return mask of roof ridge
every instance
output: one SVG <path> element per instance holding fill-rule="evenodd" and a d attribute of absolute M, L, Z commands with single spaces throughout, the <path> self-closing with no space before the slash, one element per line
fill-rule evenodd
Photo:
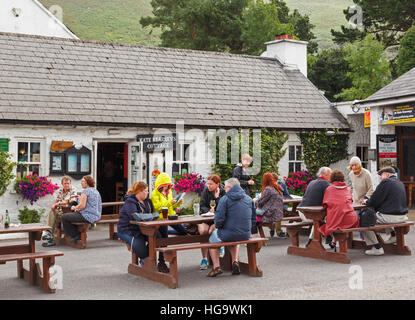
<path fill-rule="evenodd" d="M 47 36 L 26 34 L 3 32 L 0 31 L 0 36 L 9 36 L 25 38 L 40 39 L 56 40 L 77 43 L 96 44 L 115 47 L 145 48 L 149 49 L 153 49 L 163 51 L 193 52 L 194 53 L 201 54 L 218 55 L 239 57 L 250 58 L 254 59 L 275 61 L 281 65 L 281 62 L 277 58 L 269 57 L 256 56 L 245 54 L 240 54 L 212 51 L 189 49 L 154 46 L 149 46 L 145 45 L 113 42 L 109 42 L 93 40 L 76 39 Z"/>

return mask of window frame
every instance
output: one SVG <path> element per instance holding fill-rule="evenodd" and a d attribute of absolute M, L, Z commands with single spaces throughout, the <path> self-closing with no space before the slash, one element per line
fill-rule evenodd
<path fill-rule="evenodd" d="M 17 167 L 16 168 L 16 178 L 19 179 L 25 177 L 24 172 L 26 175 L 33 174 L 33 171 L 29 171 L 30 166 L 38 166 L 39 170 L 38 171 L 38 175 L 42 177 L 46 162 L 46 157 L 44 152 L 45 146 L 45 140 L 41 138 L 27 138 L 24 137 L 16 139 L 16 153 L 15 151 Z M 28 143 L 27 154 L 27 161 L 19 161 L 19 143 Z M 32 143 L 39 143 L 39 161 L 30 161 L 33 155 L 31 147 Z M 21 169 L 21 165 L 19 168 L 19 163 L 25 166 L 24 170 Z"/>
<path fill-rule="evenodd" d="M 300 144 L 289 144 L 287 150 L 288 148 L 288 173 L 300 171 L 302 171 L 303 165 L 303 159 L 302 161 L 303 153 L 303 146 Z M 294 147 L 294 160 L 290 160 L 290 148 Z M 298 158 L 298 147 L 302 148 L 299 156 Z M 292 171 L 290 170 L 290 166 L 292 163 L 294 171 Z M 296 170 L 296 168 L 299 163 L 300 167 L 300 170 Z"/>

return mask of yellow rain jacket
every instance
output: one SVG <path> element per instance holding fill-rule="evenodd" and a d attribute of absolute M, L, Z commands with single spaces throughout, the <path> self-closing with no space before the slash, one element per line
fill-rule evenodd
<path fill-rule="evenodd" d="M 162 207 L 168 207 L 168 215 L 176 215 L 174 209 L 178 207 L 182 204 L 182 201 L 172 205 L 171 200 L 173 199 L 171 187 L 168 193 L 167 197 L 159 191 L 159 188 L 166 185 L 172 185 L 172 181 L 170 177 L 167 173 L 161 173 L 157 178 L 155 184 L 155 188 L 151 194 L 151 200 L 154 208 L 154 212 L 159 212 L 160 214 L 159 219 L 163 219 L 162 212 Z"/>

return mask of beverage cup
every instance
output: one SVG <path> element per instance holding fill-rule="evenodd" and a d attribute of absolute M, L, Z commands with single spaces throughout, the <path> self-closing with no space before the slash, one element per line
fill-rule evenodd
<path fill-rule="evenodd" d="M 163 219 L 167 219 L 168 215 L 168 207 L 163 207 L 162 210 Z"/>
<path fill-rule="evenodd" d="M 199 215 L 200 211 L 200 207 L 199 203 L 195 203 L 193 206 L 194 211 L 194 215 L 196 216 Z"/>

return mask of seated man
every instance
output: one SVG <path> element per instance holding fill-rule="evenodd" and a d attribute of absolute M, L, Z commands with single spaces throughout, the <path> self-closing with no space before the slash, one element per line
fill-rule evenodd
<path fill-rule="evenodd" d="M 209 240 L 211 243 L 215 243 L 237 241 L 241 241 L 250 239 L 251 235 L 257 234 L 257 225 L 255 206 L 252 200 L 241 187 L 237 178 L 231 178 L 224 182 L 226 194 L 219 201 L 214 220 L 216 229 L 212 233 Z M 213 268 L 208 274 L 209 277 L 214 277 L 222 273 L 219 260 L 219 248 L 208 249 L 213 263 Z M 232 274 L 236 275 L 240 274 L 238 259 L 239 246 L 228 247 L 232 258 Z"/>
<path fill-rule="evenodd" d="M 387 224 L 400 223 L 408 220 L 407 215 L 408 211 L 405 188 L 403 183 L 397 179 L 395 171 L 392 167 L 386 167 L 378 171 L 381 181 L 370 198 L 365 203 L 367 206 L 372 207 L 377 211 L 376 215 L 377 219 L 376 224 Z M 367 245 L 373 248 L 364 252 L 368 255 L 383 255 L 384 251 L 377 239 L 375 232 L 371 231 L 363 231 L 365 239 Z M 384 231 L 391 236 L 385 243 L 392 243 L 396 242 L 396 237 L 393 229 L 389 228 Z"/>
<path fill-rule="evenodd" d="M 71 185 L 71 179 L 69 176 L 65 176 L 61 179 L 62 187 L 56 192 L 56 198 L 50 210 L 47 215 L 46 219 L 48 226 L 52 227 L 52 231 L 46 231 L 43 233 L 42 240 L 48 240 L 41 245 L 44 247 L 55 246 L 56 244 L 54 238 L 56 235 L 56 230 L 61 222 L 61 218 L 63 213 L 62 206 L 66 205 L 69 206 L 71 202 L 76 201 L 78 197 L 76 188 Z"/>
<path fill-rule="evenodd" d="M 308 186 L 301 202 L 298 207 L 317 206 L 321 206 L 323 202 L 324 195 L 326 190 L 330 185 L 330 178 L 332 171 L 329 167 L 321 167 L 317 174 L 317 179 L 310 182 Z M 313 220 L 307 219 L 301 211 L 299 211 L 299 215 L 303 222 L 313 222 Z M 313 228 L 312 228 L 306 247 L 310 244 L 313 238 Z"/>

